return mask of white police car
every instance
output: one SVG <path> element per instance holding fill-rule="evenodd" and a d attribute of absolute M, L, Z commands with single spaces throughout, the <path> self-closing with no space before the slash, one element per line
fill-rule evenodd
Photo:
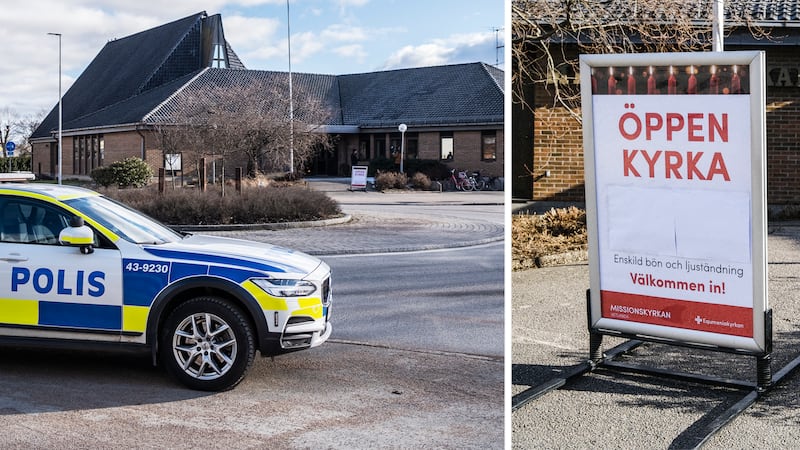
<path fill-rule="evenodd" d="M 200 235 L 181 235 L 143 215 L 93 191 L 81 188 L 42 184 L 0 185 L 0 286 L 0 342 L 19 343 L 35 340 L 50 343 L 67 341 L 80 345 L 103 343 L 150 348 L 154 363 L 162 363 L 171 374 L 192 389 L 221 390 L 235 386 L 244 376 L 257 350 L 266 357 L 314 347 L 326 341 L 333 330 L 328 320 L 331 298 L 329 266 L 316 258 L 287 249 L 254 242 Z"/>

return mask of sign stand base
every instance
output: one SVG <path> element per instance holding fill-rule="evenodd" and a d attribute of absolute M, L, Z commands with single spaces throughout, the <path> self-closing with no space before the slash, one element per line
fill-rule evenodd
<path fill-rule="evenodd" d="M 772 309 L 765 311 L 765 327 L 767 348 L 764 353 L 755 353 L 679 342 L 666 339 L 634 335 L 613 331 L 596 329 L 589 325 L 589 356 L 587 360 L 569 370 L 564 371 L 564 375 L 528 389 L 514 396 L 512 400 L 512 411 L 516 410 L 529 402 L 566 385 L 599 368 L 617 372 L 637 374 L 740 390 L 747 393 L 744 397 L 709 423 L 695 439 L 693 448 L 699 448 L 718 431 L 800 366 L 800 355 L 795 358 L 773 375 L 771 363 L 772 359 Z M 731 379 L 650 367 L 616 361 L 618 357 L 633 351 L 645 342 L 651 342 L 756 357 L 756 382 Z M 629 339 L 604 353 L 602 348 L 603 335 Z M 587 307 L 591 307 L 589 301 L 589 292 L 587 289 Z"/>

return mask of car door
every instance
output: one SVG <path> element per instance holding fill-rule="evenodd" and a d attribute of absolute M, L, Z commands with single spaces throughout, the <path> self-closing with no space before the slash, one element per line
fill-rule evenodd
<path fill-rule="evenodd" d="M 0 200 L 2 215 L 0 222 L 0 284 L 2 291 L 0 302 L 0 334 L 25 335 L 18 330 L 34 329 L 39 333 L 76 333 L 90 330 L 99 337 L 98 331 L 117 336 L 122 327 L 121 258 L 119 250 L 108 244 L 99 246 L 92 254 L 82 254 L 78 248 L 59 245 L 58 238 L 60 231 L 68 225 L 71 214 L 64 209 L 40 200 L 24 197 L 7 196 Z"/>

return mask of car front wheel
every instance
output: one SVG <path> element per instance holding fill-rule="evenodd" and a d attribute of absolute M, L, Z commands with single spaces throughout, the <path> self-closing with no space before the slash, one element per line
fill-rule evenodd
<path fill-rule="evenodd" d="M 251 326 L 241 310 L 224 300 L 214 297 L 200 297 L 188 301 L 178 306 L 168 317 L 162 330 L 159 351 L 162 363 L 170 374 L 182 383 L 193 389 L 208 391 L 218 391 L 232 388 L 241 381 L 253 361 L 255 352 L 254 338 Z"/>

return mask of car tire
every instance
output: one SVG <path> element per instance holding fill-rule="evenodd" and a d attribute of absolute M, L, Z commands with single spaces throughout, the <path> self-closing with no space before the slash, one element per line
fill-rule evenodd
<path fill-rule="evenodd" d="M 255 348 L 252 326 L 240 309 L 229 302 L 217 297 L 198 297 L 180 304 L 167 318 L 160 334 L 159 355 L 162 364 L 175 379 L 192 389 L 207 391 L 220 391 L 233 388 L 242 380 L 254 360 Z"/>

